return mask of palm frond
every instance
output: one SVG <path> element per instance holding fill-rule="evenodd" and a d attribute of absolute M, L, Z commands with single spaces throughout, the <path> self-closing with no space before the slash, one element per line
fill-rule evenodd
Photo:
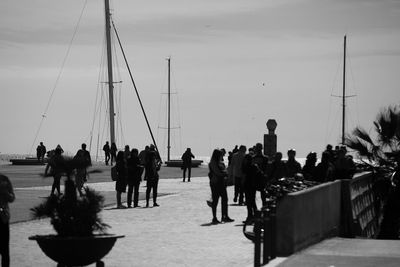
<path fill-rule="evenodd" d="M 396 110 L 396 108 L 394 107 L 389 107 L 385 109 L 384 109 L 379 113 L 375 122 L 374 123 L 377 130 L 379 142 L 383 144 L 384 145 L 390 146 L 398 130 L 399 114 Z"/>
<path fill-rule="evenodd" d="M 354 150 L 358 153 L 360 157 L 365 157 L 369 159 L 371 159 L 373 158 L 373 154 L 368 145 L 364 144 L 366 143 L 356 137 L 351 138 L 351 137 L 348 138 L 346 138 L 345 143 L 348 147 Z"/>
<path fill-rule="evenodd" d="M 372 146 L 376 146 L 375 145 L 373 141 L 369 135 L 364 129 L 360 127 L 356 127 L 353 131 L 353 135 L 362 140 L 368 143 Z"/>

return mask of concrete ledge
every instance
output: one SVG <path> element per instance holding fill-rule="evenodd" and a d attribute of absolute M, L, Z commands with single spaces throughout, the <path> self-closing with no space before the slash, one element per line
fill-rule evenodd
<path fill-rule="evenodd" d="M 286 256 L 318 242 L 328 237 L 339 235 L 340 223 L 341 201 L 341 181 L 335 181 L 316 186 L 312 188 L 289 194 L 279 201 L 277 209 L 277 252 L 279 256 Z"/>

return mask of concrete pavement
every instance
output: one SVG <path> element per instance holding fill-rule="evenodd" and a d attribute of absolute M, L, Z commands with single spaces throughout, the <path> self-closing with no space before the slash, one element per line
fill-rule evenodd
<path fill-rule="evenodd" d="M 246 216 L 246 207 L 229 205 L 229 214 L 236 222 L 216 225 L 211 225 L 211 211 L 205 202 L 211 196 L 207 177 L 194 177 L 190 183 L 183 183 L 180 178 L 172 179 L 160 179 L 159 188 L 160 197 L 158 201 L 161 207 L 153 208 L 115 209 L 115 199 L 114 182 L 108 182 L 110 175 L 106 172 L 94 178 L 89 186 L 101 192 L 106 198 L 106 206 L 102 213 L 103 221 L 110 225 L 109 233 L 125 235 L 125 238 L 118 239 L 113 249 L 103 260 L 107 266 L 253 266 L 254 245 L 242 235 L 242 221 Z M 301 266 L 333 266 L 337 267 L 360 266 L 370 267 L 375 266 L 400 266 L 400 242 L 388 240 L 350 239 L 334 238 L 321 242 L 287 258 L 277 258 L 266 266 L 294 267 Z M 55 262 L 45 256 L 35 241 L 28 240 L 29 236 L 39 234 L 55 233 L 48 219 L 24 221 L 23 222 L 11 223 L 10 228 L 11 235 L 10 244 L 11 266 L 56 266 Z M 11 216 L 21 216 L 48 194 L 50 190 L 49 181 L 37 180 L 31 175 L 27 175 L 32 169 L 3 168 L 1 171 L 5 172 L 16 185 L 15 190 L 18 203 L 11 204 Z M 233 187 L 228 187 L 228 196 L 232 205 Z M 145 189 L 143 185 L 140 190 L 142 199 Z M 31 183 L 39 186 L 27 186 L 27 180 Z M 173 178 L 172 169 L 166 171 L 171 172 L 168 178 Z M 145 201 L 141 200 L 139 204 L 143 206 Z M 220 207 L 218 213 L 220 218 Z"/>
<path fill-rule="evenodd" d="M 118 239 L 113 249 L 104 259 L 106 266 L 253 266 L 253 244 L 243 236 L 241 222 L 246 216 L 246 208 L 242 206 L 229 206 L 229 216 L 236 220 L 232 223 L 214 225 L 210 224 L 212 216 L 210 208 L 206 204 L 206 200 L 211 196 L 207 177 L 193 178 L 191 183 L 184 183 L 179 179 L 160 179 L 159 193 L 167 194 L 157 201 L 161 206 L 156 208 L 114 209 L 110 207 L 105 208 L 102 213 L 103 220 L 112 227 L 108 232 L 125 235 L 125 238 Z M 35 241 L 28 240 L 29 236 L 39 234 L 49 234 L 55 232 L 47 219 L 10 224 L 11 238 L 10 242 L 11 266 L 56 266 L 55 262 L 45 256 L 38 246 Z M 114 182 L 109 182 L 88 184 L 91 188 L 104 192 L 114 192 Z M 233 188 L 229 186 L 228 193 L 232 200 Z M 42 190 L 47 189 L 42 187 L 34 187 L 29 190 Z M 144 201 L 140 201 L 140 205 L 144 206 Z M 283 259 L 277 259 L 277 263 Z M 218 213 L 220 218 L 220 207 Z"/>
<path fill-rule="evenodd" d="M 400 241 L 396 240 L 353 239 L 339 238 L 331 238 L 323 241 L 302 251 L 291 256 L 282 263 L 277 266 L 282 267 L 308 267 L 312 266 L 341 267 L 395 267 L 400 266 Z"/>

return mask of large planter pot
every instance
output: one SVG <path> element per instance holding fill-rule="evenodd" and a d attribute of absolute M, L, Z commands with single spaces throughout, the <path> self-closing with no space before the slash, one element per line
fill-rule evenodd
<path fill-rule="evenodd" d="M 98 263 L 98 267 L 103 265 L 100 260 L 111 250 L 117 239 L 125 236 L 121 235 L 115 235 L 103 234 L 101 235 L 96 235 L 84 237 L 62 237 L 55 235 L 37 235 L 29 237 L 30 240 L 36 240 L 41 249 L 47 256 L 61 265 L 70 266 L 82 266 L 94 263 Z"/>

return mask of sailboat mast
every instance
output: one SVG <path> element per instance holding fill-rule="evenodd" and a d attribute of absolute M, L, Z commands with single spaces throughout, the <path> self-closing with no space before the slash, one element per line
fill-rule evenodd
<path fill-rule="evenodd" d="M 105 13 L 106 41 L 107 53 L 108 75 L 109 97 L 109 109 L 110 131 L 110 144 L 115 143 L 115 133 L 114 110 L 114 106 L 113 85 L 113 81 L 112 60 L 111 39 L 111 35 L 110 30 L 111 32 L 110 16 L 111 16 L 109 8 L 109 0 L 105 0 Z"/>
<path fill-rule="evenodd" d="M 343 83 L 342 102 L 342 142 L 341 142 L 343 146 L 345 143 L 345 111 L 346 101 L 345 103 L 346 95 L 346 54 L 346 34 L 344 37 L 344 47 L 343 66 Z"/>
<path fill-rule="evenodd" d="M 170 59 L 172 58 L 168 57 L 167 59 L 168 63 L 168 112 L 167 110 L 168 116 L 168 131 L 167 148 L 167 159 L 169 162 L 170 158 L 170 147 L 171 149 L 170 142 Z"/>

